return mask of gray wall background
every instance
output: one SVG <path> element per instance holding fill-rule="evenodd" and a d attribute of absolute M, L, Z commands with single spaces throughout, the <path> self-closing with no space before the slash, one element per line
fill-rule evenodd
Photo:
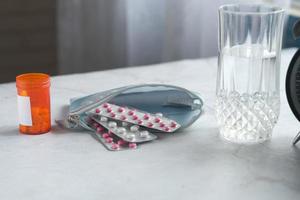
<path fill-rule="evenodd" d="M 262 2 L 262 0 L 58 0 L 58 41 L 59 46 L 58 51 L 58 68 L 60 73 L 68 73 L 107 69 L 118 67 L 144 65 L 175 60 L 206 57 L 217 55 L 217 11 L 219 6 L 223 4 L 243 2 L 250 3 Z M 274 2 L 286 7 L 290 0 L 264 0 L 266 2 Z"/>
<path fill-rule="evenodd" d="M 0 0 L 0 83 L 3 82 L 14 81 L 17 74 L 29 72 L 42 72 L 52 74 L 57 74 L 57 44 L 56 35 L 57 35 L 56 28 L 56 2 L 53 0 Z"/>
<path fill-rule="evenodd" d="M 58 57 L 59 73 L 79 72 L 112 68 L 126 66 L 142 65 L 183 59 L 213 56 L 217 55 L 217 10 L 220 4 L 238 2 L 230 0 L 138 0 L 58 0 L 58 40 L 59 48 Z"/>
<path fill-rule="evenodd" d="M 29 72 L 44 72 L 52 75 L 59 74 L 76 73 L 122 67 L 145 65 L 176 60 L 214 56 L 217 54 L 217 9 L 221 4 L 241 2 L 261 2 L 262 0 L 0 0 L 0 82 L 13 81 L 17 74 Z M 276 1 L 285 7 L 289 0 L 264 0 L 270 2 Z"/>

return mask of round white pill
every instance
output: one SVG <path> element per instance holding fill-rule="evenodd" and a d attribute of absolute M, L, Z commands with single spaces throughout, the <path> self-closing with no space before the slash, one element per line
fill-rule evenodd
<path fill-rule="evenodd" d="M 126 129 L 123 127 L 121 127 L 117 129 L 117 132 L 120 134 L 126 134 Z"/>
<path fill-rule="evenodd" d="M 108 127 L 113 128 L 115 128 L 117 125 L 117 123 L 113 121 L 109 121 L 111 122 L 108 122 Z"/>
<path fill-rule="evenodd" d="M 133 140 L 135 137 L 135 135 L 133 134 L 127 134 L 125 137 L 130 140 Z"/>
<path fill-rule="evenodd" d="M 101 116 L 100 121 L 105 122 L 107 122 L 108 118 L 106 117 L 102 117 Z"/>
<path fill-rule="evenodd" d="M 134 125 L 130 127 L 130 131 L 135 132 L 137 132 L 139 130 L 139 126 L 135 125 Z"/>
<path fill-rule="evenodd" d="M 141 131 L 140 133 L 140 137 L 141 137 L 145 138 L 149 136 L 149 132 L 147 131 Z"/>

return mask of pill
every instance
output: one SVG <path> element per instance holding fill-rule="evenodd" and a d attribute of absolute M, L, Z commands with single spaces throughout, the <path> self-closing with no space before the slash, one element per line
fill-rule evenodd
<path fill-rule="evenodd" d="M 140 133 L 140 137 L 143 137 L 144 138 L 149 136 L 149 132 L 147 131 L 141 131 Z"/>
<path fill-rule="evenodd" d="M 138 120 L 138 124 L 140 125 L 144 123 L 143 122 L 142 120 Z"/>
<path fill-rule="evenodd" d="M 121 120 L 126 120 L 126 116 L 122 115 L 120 117 Z"/>
<path fill-rule="evenodd" d="M 139 130 L 139 126 L 134 125 L 130 127 L 130 131 L 135 132 L 137 132 Z"/>
<path fill-rule="evenodd" d="M 108 118 L 107 120 L 107 117 L 102 117 L 101 116 L 100 121 L 105 122 L 107 122 Z"/>
<path fill-rule="evenodd" d="M 101 135 L 103 136 L 101 137 L 105 138 L 109 138 L 111 136 L 107 133 L 105 133 Z"/>
<path fill-rule="evenodd" d="M 109 113 L 112 112 L 112 108 L 108 107 L 110 108 L 106 108 L 108 109 L 106 110 L 108 114 Z"/>
<path fill-rule="evenodd" d="M 170 130 L 170 128 L 169 127 L 165 127 L 164 131 L 165 130 L 167 132 L 171 131 Z"/>
<path fill-rule="evenodd" d="M 109 106 L 109 104 L 105 103 L 103 104 L 103 108 L 108 108 Z"/>
<path fill-rule="evenodd" d="M 126 122 L 122 122 L 122 126 L 124 127 L 128 126 L 128 123 Z"/>
<path fill-rule="evenodd" d="M 152 126 L 153 128 L 153 123 L 149 122 L 147 126 L 151 128 Z"/>
<path fill-rule="evenodd" d="M 128 147 L 132 149 L 133 149 L 137 148 L 137 144 L 135 143 L 129 143 Z"/>
<path fill-rule="evenodd" d="M 96 113 L 100 113 L 100 109 L 98 108 L 96 109 L 95 110 Z"/>
<path fill-rule="evenodd" d="M 134 111 L 130 110 L 128 113 L 128 115 L 134 115 Z"/>
<path fill-rule="evenodd" d="M 130 140 L 133 140 L 135 137 L 135 135 L 133 134 L 127 134 L 125 137 Z"/>
<path fill-rule="evenodd" d="M 138 118 L 138 116 L 137 115 L 133 115 L 132 118 L 133 120 L 137 120 Z"/>
<path fill-rule="evenodd" d="M 111 146 L 112 149 L 115 150 L 119 149 L 119 145 L 115 143 L 114 142 Z"/>
<path fill-rule="evenodd" d="M 109 137 L 104 140 L 108 143 L 112 143 L 113 141 L 114 140 L 110 137 Z"/>
<path fill-rule="evenodd" d="M 147 120 L 151 117 L 147 114 L 146 114 L 142 117 L 146 120 Z"/>
<path fill-rule="evenodd" d="M 105 130 L 104 129 L 102 126 L 98 126 L 100 127 L 97 127 L 96 131 L 99 133 Z"/>
<path fill-rule="evenodd" d="M 176 128 L 177 124 L 175 122 L 171 122 L 171 126 L 172 128 Z"/>
<path fill-rule="evenodd" d="M 155 120 L 155 123 L 158 123 L 162 120 L 159 118 L 155 118 L 154 122 Z"/>
<path fill-rule="evenodd" d="M 116 114 L 114 113 L 110 113 L 110 117 L 114 118 L 115 116 L 116 118 Z"/>
<path fill-rule="evenodd" d="M 115 128 L 117 125 L 117 123 L 113 121 L 111 121 L 108 123 L 108 127 L 113 128 Z"/>
<path fill-rule="evenodd" d="M 123 140 L 118 140 L 117 144 L 121 146 L 126 144 L 127 142 Z"/>
<path fill-rule="evenodd" d="M 121 107 L 119 108 L 118 109 L 119 114 L 120 113 L 124 112 L 125 109 Z"/>
<path fill-rule="evenodd" d="M 162 128 L 166 126 L 165 125 L 164 123 L 160 123 L 160 127 Z"/>
<path fill-rule="evenodd" d="M 123 127 L 121 127 L 117 129 L 117 133 L 122 134 L 126 134 L 126 129 Z"/>

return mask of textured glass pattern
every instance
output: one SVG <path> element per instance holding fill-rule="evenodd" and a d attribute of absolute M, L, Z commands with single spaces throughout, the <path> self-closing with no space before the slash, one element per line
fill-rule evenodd
<path fill-rule="evenodd" d="M 278 119 L 280 107 L 279 84 L 280 60 L 280 52 L 282 39 L 283 19 L 283 10 L 279 8 L 262 5 L 254 5 L 246 4 L 244 5 L 230 5 L 221 7 L 219 11 L 219 61 L 217 83 L 216 113 L 221 135 L 228 140 L 240 143 L 244 143 L 261 142 L 271 138 L 273 129 Z"/>
<path fill-rule="evenodd" d="M 253 95 L 249 95 L 245 94 L 241 95 L 236 92 L 231 92 L 230 94 L 220 93 L 217 98 L 217 109 L 216 107 L 218 123 L 221 125 L 220 131 L 223 137 L 232 141 L 241 142 L 258 142 L 263 141 L 271 137 L 272 130 L 274 126 L 277 121 L 279 113 L 279 96 L 269 96 L 265 93 L 257 93 Z"/>

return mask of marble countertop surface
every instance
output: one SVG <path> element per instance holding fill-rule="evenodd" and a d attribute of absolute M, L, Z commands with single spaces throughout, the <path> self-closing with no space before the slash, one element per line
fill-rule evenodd
<path fill-rule="evenodd" d="M 287 67 L 295 50 L 285 50 L 282 55 L 281 82 L 281 112 L 279 121 L 274 131 L 272 140 L 263 144 L 251 145 L 237 145 L 222 140 L 219 136 L 213 108 L 214 103 L 217 62 L 216 58 L 189 60 L 153 65 L 89 73 L 59 76 L 52 78 L 51 94 L 53 127 L 51 133 L 35 136 L 22 135 L 18 133 L 15 83 L 0 84 L 0 108 L 1 112 L 0 125 L 0 199 L 7 200 L 52 200 L 61 199 L 65 200 L 122 199 L 134 200 L 167 199 L 205 199 L 210 200 L 229 199 L 246 200 L 255 199 L 272 200 L 281 199 L 292 200 L 300 198 L 300 146 L 292 147 L 292 139 L 300 129 L 300 125 L 293 115 L 288 106 L 284 90 L 284 83 Z M 70 98 L 85 95 L 112 88 L 136 83 L 163 83 L 177 85 L 201 93 L 205 103 L 205 113 L 197 122 L 183 132 L 179 132 L 150 143 L 144 144 L 134 151 L 109 152 L 99 143 L 86 132 L 76 132 L 61 129 L 55 125 L 54 120 L 62 116 L 63 106 L 67 105 Z"/>

